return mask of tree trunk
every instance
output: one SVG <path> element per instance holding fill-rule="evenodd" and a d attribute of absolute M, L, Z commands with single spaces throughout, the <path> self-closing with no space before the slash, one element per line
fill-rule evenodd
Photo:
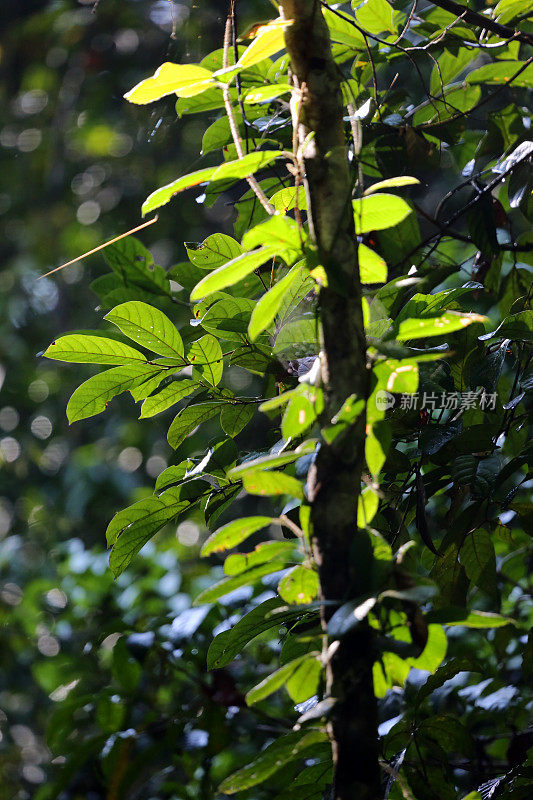
<path fill-rule="evenodd" d="M 331 418 L 350 395 L 368 397 L 369 372 L 366 366 L 366 352 L 352 202 L 352 179 L 345 137 L 339 71 L 332 57 L 329 32 L 317 0 L 280 0 L 284 17 L 294 22 L 285 29 L 286 48 L 290 56 L 294 87 L 291 105 L 299 142 L 303 150 L 304 181 L 308 199 L 310 231 L 316 242 L 320 262 L 326 270 L 329 285 L 320 292 L 323 357 L 322 373 L 327 419 Z M 365 422 L 363 414 L 352 430 L 329 445 L 322 443 L 309 481 L 314 555 L 319 570 L 322 598 L 326 600 L 344 601 L 365 594 L 371 577 L 372 557 L 367 534 L 357 530 L 357 507 L 364 457 Z M 334 800 L 376 800 L 381 795 L 377 745 L 377 716 L 372 677 L 373 643 L 370 628 L 364 623 L 329 646 L 327 661 L 327 692 L 335 701 L 329 720 L 335 769 Z M 324 605 L 323 629 L 336 606 Z"/>

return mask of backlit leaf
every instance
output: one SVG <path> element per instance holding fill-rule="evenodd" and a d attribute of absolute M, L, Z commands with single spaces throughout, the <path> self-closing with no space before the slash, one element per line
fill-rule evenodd
<path fill-rule="evenodd" d="M 286 765 L 288 761 L 300 758 L 302 753 L 309 747 L 327 740 L 327 735 L 325 731 L 315 730 L 308 731 L 304 728 L 297 731 L 293 731 L 283 736 L 278 737 L 275 741 L 259 754 L 257 758 L 245 767 L 234 773 L 224 780 L 219 787 L 219 791 L 226 794 L 233 794 L 264 782 L 272 775 Z"/>
<path fill-rule="evenodd" d="M 149 397 L 144 401 L 141 410 L 140 418 L 148 418 L 160 413 L 173 405 L 199 388 L 199 384 L 191 380 L 186 379 L 178 381 L 174 381 L 166 386 L 156 394 Z"/>
<path fill-rule="evenodd" d="M 194 64 L 177 64 L 170 62 L 165 62 L 158 69 L 153 76 L 140 82 L 123 96 L 130 102 L 137 104 L 148 104 L 169 94 L 175 93 L 179 97 L 190 97 L 199 94 L 215 84 L 211 71 Z"/>
<path fill-rule="evenodd" d="M 276 255 L 276 251 L 271 247 L 262 247 L 257 250 L 244 253 L 211 272 L 196 285 L 190 295 L 192 301 L 199 300 L 213 293 L 236 283 Z"/>
<path fill-rule="evenodd" d="M 278 628 L 302 616 L 301 609 L 288 609 L 284 601 L 277 597 L 266 600 L 254 608 L 237 622 L 231 629 L 223 631 L 216 636 L 209 648 L 207 658 L 207 666 L 209 670 L 223 667 L 232 662 L 247 644 L 263 632 L 274 628 Z"/>
<path fill-rule="evenodd" d="M 157 367 L 146 363 L 135 365 L 131 364 L 113 368 L 92 377 L 79 386 L 72 395 L 67 405 L 66 411 L 69 423 L 88 418 L 104 411 L 109 401 L 119 394 L 141 384 L 148 379 L 155 373 L 160 371 Z"/>
<path fill-rule="evenodd" d="M 275 20 L 259 28 L 257 34 L 238 61 L 238 65 L 244 68 L 248 68 L 256 64 L 274 54 L 285 47 L 284 36 L 284 31 L 291 21 L 285 20 Z"/>
<path fill-rule="evenodd" d="M 180 411 L 174 419 L 167 433 L 167 439 L 170 446 L 176 449 L 197 426 L 218 414 L 224 404 L 219 401 L 210 401 L 188 406 Z"/>
<path fill-rule="evenodd" d="M 220 233 L 216 233 L 209 236 L 200 244 L 186 243 L 187 254 L 191 262 L 198 268 L 203 269 L 211 270 L 221 266 L 231 260 L 242 254 L 243 249 L 239 243 L 231 237 L 225 234 Z"/>
<path fill-rule="evenodd" d="M 278 592 L 282 598 L 291 604 L 302 604 L 309 603 L 318 595 L 318 573 L 314 570 L 302 565 L 298 565 L 289 571 L 280 581 L 278 585 Z"/>
<path fill-rule="evenodd" d="M 402 321 L 399 326 L 399 331 L 395 338 L 399 341 L 405 341 L 411 339 L 418 339 L 444 335 L 450 333 L 460 330 L 475 322 L 483 322 L 487 319 L 479 314 L 473 313 L 463 314 L 450 311 L 440 317 L 417 319 L 407 319 Z"/>
<path fill-rule="evenodd" d="M 109 525 L 106 533 L 108 544 L 112 544 L 113 548 L 110 557 L 110 567 L 117 578 L 126 568 L 132 559 L 153 535 L 172 519 L 176 517 L 190 505 L 190 500 L 182 497 L 181 487 L 171 487 L 159 496 L 146 498 L 116 514 Z"/>
<path fill-rule="evenodd" d="M 74 363 L 123 364 L 139 362 L 146 362 L 146 357 L 132 347 L 115 340 L 98 336 L 79 334 L 72 334 L 61 337 L 52 343 L 43 354 L 47 358 Z"/>
<path fill-rule="evenodd" d="M 181 337 L 177 330 L 167 316 L 153 306 L 137 301 L 133 301 L 116 306 L 104 318 L 115 324 L 129 338 L 154 352 L 164 356 L 178 358 L 185 364 L 183 357 L 184 350 Z"/>
<path fill-rule="evenodd" d="M 142 206 L 142 212 L 143 216 L 169 202 L 173 196 L 182 191 L 210 180 L 217 167 L 208 167 L 183 176 L 156 190 L 146 198 Z"/>
<path fill-rule="evenodd" d="M 221 427 L 227 435 L 233 437 L 240 433 L 253 417 L 257 406 L 249 403 L 227 403 L 221 411 L 220 419 Z"/>
<path fill-rule="evenodd" d="M 230 549 L 243 541 L 255 532 L 264 528 L 274 521 L 273 517 L 259 516 L 253 516 L 235 520 L 223 526 L 213 533 L 205 542 L 201 550 L 201 555 L 206 556 L 213 553 Z"/>
<path fill-rule="evenodd" d="M 246 491 L 250 494 L 262 496 L 275 496 L 287 494 L 297 498 L 303 498 L 303 492 L 302 485 L 299 480 L 282 472 L 272 471 L 260 471 L 247 473 L 243 477 L 243 484 Z"/>
<path fill-rule="evenodd" d="M 357 234 L 361 234 L 393 227 L 404 220 L 411 212 L 410 206 L 402 199 L 395 195 L 377 193 L 353 201 L 355 227 Z"/>
<path fill-rule="evenodd" d="M 193 366 L 193 378 L 196 378 L 207 381 L 211 386 L 217 386 L 222 377 L 223 371 L 223 356 L 221 347 L 216 337 L 210 334 L 206 334 L 192 344 L 187 354 L 187 359 Z"/>

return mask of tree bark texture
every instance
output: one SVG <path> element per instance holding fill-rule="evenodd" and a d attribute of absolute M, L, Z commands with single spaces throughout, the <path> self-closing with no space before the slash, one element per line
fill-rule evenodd
<path fill-rule="evenodd" d="M 331 418 L 351 394 L 367 399 L 369 375 L 366 365 L 366 351 L 352 201 L 352 178 L 345 135 L 339 71 L 332 57 L 329 33 L 318 0 L 280 0 L 284 18 L 293 21 L 285 30 L 286 47 L 290 58 L 294 86 L 291 105 L 303 158 L 304 180 L 308 201 L 310 231 L 316 242 L 320 262 L 326 271 L 329 285 L 320 292 L 323 355 L 322 374 L 327 419 Z M 322 598 L 342 602 L 365 593 L 371 574 L 373 561 L 367 534 L 357 530 L 357 507 L 364 457 L 365 422 L 364 413 L 352 429 L 329 445 L 323 442 L 308 481 L 310 501 L 312 505 L 313 550 L 319 572 Z M 381 795 L 377 743 L 377 717 L 372 676 L 374 653 L 370 628 L 364 623 L 329 646 L 327 653 L 327 692 L 335 701 L 328 723 L 335 767 L 334 800 L 376 800 Z M 324 605 L 323 620 L 324 629 L 336 606 Z"/>

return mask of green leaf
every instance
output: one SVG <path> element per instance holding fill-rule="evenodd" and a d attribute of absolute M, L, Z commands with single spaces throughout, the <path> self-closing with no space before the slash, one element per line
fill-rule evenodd
<path fill-rule="evenodd" d="M 158 393 L 147 398 L 142 405 L 140 418 L 144 419 L 160 413 L 169 408 L 193 392 L 201 386 L 195 381 L 185 379 L 178 381 L 174 381 L 166 386 Z"/>
<path fill-rule="evenodd" d="M 244 103 L 249 104 L 254 104 L 266 102 L 291 92 L 291 88 L 289 84 L 285 83 L 278 83 L 265 86 L 254 87 L 251 91 L 247 92 L 244 97 Z"/>
<path fill-rule="evenodd" d="M 150 497 L 140 501 L 118 513 L 114 516 L 109 525 L 106 534 L 108 544 L 113 546 L 110 558 L 110 566 L 116 578 L 124 571 L 132 559 L 157 531 L 191 505 L 191 500 L 183 496 L 182 486 L 170 488 L 157 497 Z"/>
<path fill-rule="evenodd" d="M 211 272 L 196 285 L 190 295 L 191 301 L 197 301 L 213 293 L 236 283 L 276 255 L 276 251 L 271 247 L 262 247 L 257 250 L 244 253 Z"/>
<path fill-rule="evenodd" d="M 470 580 L 480 588 L 492 595 L 497 595 L 498 591 L 496 571 L 496 562 L 494 546 L 489 532 L 483 528 L 478 528 L 467 535 L 460 550 L 460 560 Z"/>
<path fill-rule="evenodd" d="M 256 64 L 274 54 L 285 47 L 284 36 L 284 29 L 290 24 L 284 20 L 282 21 L 273 21 L 266 25 L 260 27 L 257 35 L 239 59 L 237 65 L 243 68 L 248 68 Z"/>
<path fill-rule="evenodd" d="M 375 490 L 368 486 L 362 490 L 362 491 L 359 497 L 357 515 L 357 524 L 358 528 L 364 528 L 368 526 L 377 512 L 379 504 L 379 497 Z"/>
<path fill-rule="evenodd" d="M 66 412 L 69 423 L 87 418 L 103 412 L 111 399 L 125 391 L 141 384 L 155 373 L 159 371 L 158 367 L 146 363 L 135 365 L 131 364 L 113 368 L 90 378 L 78 387 L 72 395 L 67 405 Z"/>
<path fill-rule="evenodd" d="M 393 34 L 397 29 L 393 22 L 393 10 L 387 0 L 367 0 L 357 7 L 355 11 L 356 18 L 358 22 L 366 31 L 376 34 L 386 31 Z"/>
<path fill-rule="evenodd" d="M 244 156 L 240 159 L 227 162 L 217 167 L 212 175 L 211 180 L 215 181 L 230 180 L 238 180 L 254 174 L 255 172 L 268 166 L 277 159 L 286 156 L 284 151 L 274 150 L 256 151 Z"/>
<path fill-rule="evenodd" d="M 215 416 L 221 409 L 224 403 L 220 401 L 209 401 L 193 405 L 190 405 L 180 411 L 172 422 L 167 434 L 167 439 L 170 446 L 176 449 L 197 426 Z"/>
<path fill-rule="evenodd" d="M 193 366 L 193 378 L 199 378 L 206 381 L 212 386 L 217 386 L 221 379 L 223 374 L 223 356 L 220 344 L 216 338 L 210 334 L 206 335 L 195 341 L 190 348 L 187 354 L 187 359 Z"/>
<path fill-rule="evenodd" d="M 104 318 L 116 325 L 129 338 L 156 353 L 161 355 L 175 358 L 183 357 L 184 352 L 182 339 L 176 328 L 165 314 L 152 306 L 140 301 L 133 301 L 116 306 Z"/>
<path fill-rule="evenodd" d="M 262 496 L 275 496 L 287 494 L 297 498 L 303 498 L 303 491 L 302 486 L 299 480 L 282 472 L 272 471 L 247 472 L 243 477 L 243 485 L 247 493 Z"/>
<path fill-rule="evenodd" d="M 416 319 L 407 319 L 402 321 L 399 326 L 399 330 L 395 338 L 399 341 L 405 341 L 411 339 L 420 339 L 435 336 L 440 336 L 460 330 L 475 322 L 485 322 L 486 318 L 480 314 L 474 313 L 458 313 L 450 311 L 440 317 Z"/>
<path fill-rule="evenodd" d="M 169 62 L 165 62 L 158 69 L 153 76 L 140 82 L 123 96 L 130 102 L 137 104 L 147 104 L 173 93 L 180 97 L 191 97 L 201 93 L 214 85 L 213 74 L 208 70 L 195 64 L 186 64 L 182 65 Z"/>
<path fill-rule="evenodd" d="M 160 371 L 155 373 L 140 384 L 129 389 L 131 395 L 135 402 L 146 399 L 156 389 L 157 389 L 163 380 L 169 376 L 169 369 L 161 369 Z"/>
<path fill-rule="evenodd" d="M 307 210 L 307 201 L 304 188 L 301 184 L 298 188 L 294 187 L 287 187 L 278 191 L 270 198 L 270 202 L 275 209 L 277 211 L 284 215 L 290 210 L 296 207 L 296 195 L 298 195 L 298 208 L 302 210 Z"/>
<path fill-rule="evenodd" d="M 131 347 L 118 341 L 98 336 L 78 334 L 72 334 L 61 337 L 52 343 L 43 354 L 47 358 L 73 363 L 126 364 L 130 362 L 146 362 L 146 357 Z"/>
<path fill-rule="evenodd" d="M 418 185 L 421 183 L 418 179 L 411 176 L 398 176 L 377 182 L 365 190 L 364 196 L 366 196 L 382 189 L 395 188 L 411 185 Z"/>
<path fill-rule="evenodd" d="M 142 206 L 142 212 L 143 216 L 152 211 L 168 203 L 174 195 L 184 190 L 203 183 L 210 180 L 217 167 L 209 167 L 194 172 L 181 177 L 162 187 L 156 190 L 146 198 Z"/>
<path fill-rule="evenodd" d="M 279 215 L 274 215 L 264 222 L 254 226 L 243 235 L 242 242 L 244 248 L 248 250 L 260 246 L 264 246 L 275 249 L 277 255 L 281 257 L 290 264 L 301 254 L 303 234 L 296 222 L 290 218 Z"/>
<path fill-rule="evenodd" d="M 433 96 L 439 95 L 442 91 L 442 87 L 445 86 L 454 79 L 469 66 L 471 59 L 471 51 L 466 47 L 458 49 L 457 54 L 455 54 L 446 49 L 438 59 L 438 64 L 434 65 L 431 73 L 430 86 L 430 91 Z"/>
<path fill-rule="evenodd" d="M 215 233 L 205 239 L 202 243 L 195 245 L 192 243 L 185 243 L 187 254 L 191 262 L 198 268 L 203 269 L 211 270 L 219 267 L 243 253 L 243 249 L 237 241 L 228 235 L 220 233 Z"/>
<path fill-rule="evenodd" d="M 278 585 L 278 592 L 285 601 L 291 604 L 304 604 L 309 603 L 317 597 L 319 585 L 317 572 L 303 565 L 299 565 L 292 568 L 280 581 Z"/>
<path fill-rule="evenodd" d="M 514 619 L 490 612 L 474 611 L 468 611 L 467 609 L 451 607 L 434 610 L 426 614 L 426 618 L 428 623 L 436 622 L 442 625 L 451 626 L 462 626 L 475 629 L 497 628 L 511 624 L 516 624 Z"/>
<path fill-rule="evenodd" d="M 308 454 L 314 452 L 316 446 L 316 442 L 311 440 L 303 443 L 293 451 L 287 451 L 277 454 L 270 454 L 246 461 L 239 465 L 231 469 L 228 473 L 229 479 L 239 478 L 248 473 L 255 473 L 259 470 L 265 470 L 291 463 Z"/>
<path fill-rule="evenodd" d="M 284 295 L 295 280 L 302 277 L 307 271 L 297 265 L 295 265 L 290 271 L 262 296 L 255 306 L 253 310 L 248 328 L 248 333 L 251 340 L 255 341 L 261 332 L 265 330 L 270 324 L 274 318 L 281 304 Z"/>
<path fill-rule="evenodd" d="M 248 403 L 227 403 L 221 411 L 220 419 L 221 427 L 228 436 L 234 437 L 246 427 L 253 417 L 256 409 L 256 405 Z"/>
<path fill-rule="evenodd" d="M 363 244 L 359 244 L 358 249 L 358 259 L 361 284 L 383 283 L 387 281 L 387 266 L 384 260 L 373 250 Z"/>
<path fill-rule="evenodd" d="M 377 476 L 384 465 L 391 442 L 391 433 L 390 426 L 386 423 L 382 421 L 368 426 L 365 442 L 365 458 L 368 467 L 373 476 Z"/>
<path fill-rule="evenodd" d="M 243 586 L 252 586 L 263 577 L 274 572 L 278 572 L 284 568 L 285 564 L 285 560 L 277 560 L 275 559 L 270 562 L 260 565 L 240 574 L 225 578 L 204 590 L 195 598 L 194 605 L 197 606 L 202 604 L 213 603 L 222 597 Z"/>
<path fill-rule="evenodd" d="M 302 729 L 281 736 L 261 752 L 257 758 L 245 767 L 232 774 L 220 784 L 219 791 L 226 794 L 233 794 L 264 782 L 272 775 L 282 768 L 290 761 L 301 757 L 307 748 L 327 740 L 326 732 L 315 730 L 307 731 Z"/>
<path fill-rule="evenodd" d="M 275 519 L 271 517 L 261 516 L 255 516 L 238 519 L 231 522 L 218 529 L 207 539 L 202 548 L 200 555 L 204 557 L 216 552 L 223 551 L 234 547 L 242 542 L 251 535 L 271 524 Z"/>
<path fill-rule="evenodd" d="M 286 689 L 293 702 L 297 704 L 306 701 L 318 692 L 321 674 L 323 669 L 323 665 L 319 657 L 310 658 L 308 655 L 287 680 Z"/>
<path fill-rule="evenodd" d="M 410 206 L 402 199 L 394 195 L 384 193 L 371 195 L 353 201 L 355 226 L 357 234 L 361 234 L 393 227 L 404 220 L 411 212 Z"/>
<path fill-rule="evenodd" d="M 316 419 L 316 413 L 312 402 L 305 396 L 301 395 L 297 395 L 290 400 L 283 416 L 281 429 L 284 439 L 296 438 L 311 426 Z"/>
<path fill-rule="evenodd" d="M 318 333 L 318 320 L 312 315 L 293 321 L 286 323 L 281 329 L 277 337 L 274 347 L 274 353 L 282 354 L 287 358 L 296 357 L 302 357 L 306 355 L 315 355 L 319 352 Z"/>
<path fill-rule="evenodd" d="M 254 301 L 246 298 L 238 297 L 227 297 L 212 304 L 199 320 L 200 323 L 205 330 L 220 338 L 230 341 L 234 341 L 241 344 L 246 341 L 249 321 L 256 306 Z"/>
<path fill-rule="evenodd" d="M 226 630 L 217 635 L 210 645 L 207 656 L 207 666 L 208 670 L 227 666 L 244 648 L 248 643 L 262 633 L 273 628 L 278 628 L 302 616 L 302 609 L 288 609 L 285 603 L 279 598 L 271 598 L 257 606 L 237 622 L 230 630 Z"/>
<path fill-rule="evenodd" d="M 508 84 L 514 87 L 521 87 L 530 88 L 533 84 L 533 64 L 526 66 L 526 62 L 514 61 L 501 61 L 496 63 L 487 64 L 469 73 L 466 77 L 466 81 L 470 84 L 484 84 L 503 85 Z M 525 67 L 518 77 L 511 80 L 522 67 Z"/>
<path fill-rule="evenodd" d="M 484 341 L 495 337 L 526 341 L 530 342 L 533 341 L 533 311 L 527 310 L 509 316 L 502 322 L 498 328 L 490 333 L 479 336 L 480 340 Z"/>
<path fill-rule="evenodd" d="M 354 18 L 349 15 L 342 13 L 335 13 L 327 7 L 323 7 L 323 15 L 327 23 L 332 41 L 346 45 L 354 50 L 365 50 L 365 39 L 361 32 L 352 24 Z"/>
<path fill-rule="evenodd" d="M 287 684 L 287 680 L 289 679 L 302 663 L 308 660 L 316 660 L 313 655 L 306 654 L 295 659 L 289 662 L 271 674 L 247 693 L 245 698 L 248 706 L 252 705 L 263 700 Z"/>
<path fill-rule="evenodd" d="M 242 573 L 249 569 L 272 560 L 283 561 L 284 565 L 289 558 L 294 558 L 295 554 L 295 541 L 268 541 L 256 546 L 254 550 L 249 553 L 235 553 L 227 556 L 224 563 L 224 573 L 229 576 L 237 575 Z"/>
<path fill-rule="evenodd" d="M 423 651 L 419 657 L 407 659 L 407 663 L 412 667 L 434 673 L 444 660 L 447 652 L 447 638 L 444 629 L 439 624 L 430 624 L 428 627 L 428 639 Z"/>
<path fill-rule="evenodd" d="M 154 490 L 154 495 L 173 484 L 176 484 L 183 481 L 188 470 L 192 469 L 194 467 L 194 463 L 191 459 L 187 459 L 178 465 L 169 467 L 162 471 L 157 478 Z"/>

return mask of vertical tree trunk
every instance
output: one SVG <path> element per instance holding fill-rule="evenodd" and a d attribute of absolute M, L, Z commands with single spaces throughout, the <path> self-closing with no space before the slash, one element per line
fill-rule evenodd
<path fill-rule="evenodd" d="M 327 413 L 330 419 L 352 393 L 364 399 L 368 396 L 369 373 L 366 367 L 366 353 L 352 203 L 352 182 L 345 138 L 339 72 L 332 57 L 329 33 L 318 0 L 281 0 L 283 16 L 294 22 L 284 30 L 294 81 L 292 106 L 303 156 L 311 228 L 329 283 L 320 293 L 320 311 L 323 335 L 323 381 Z M 365 422 L 363 417 L 348 435 L 330 445 L 321 445 L 310 481 L 314 555 L 318 565 L 323 599 L 342 601 L 362 595 L 371 572 L 372 559 L 366 533 L 357 531 L 357 506 L 364 455 Z M 361 625 L 329 647 L 327 669 L 328 693 L 335 701 L 329 722 L 335 768 L 334 800 L 377 800 L 381 792 L 377 748 L 377 716 L 372 677 L 373 647 L 371 632 L 366 623 Z M 323 627 L 331 614 L 331 606 L 324 606 Z"/>

